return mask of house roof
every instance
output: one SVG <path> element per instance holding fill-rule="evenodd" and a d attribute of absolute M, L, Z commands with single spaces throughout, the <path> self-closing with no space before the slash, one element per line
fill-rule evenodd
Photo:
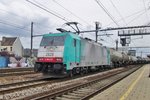
<path fill-rule="evenodd" d="M 2 40 L 1 45 L 4 46 L 12 46 L 15 41 L 17 38 L 18 37 L 3 37 Z"/>

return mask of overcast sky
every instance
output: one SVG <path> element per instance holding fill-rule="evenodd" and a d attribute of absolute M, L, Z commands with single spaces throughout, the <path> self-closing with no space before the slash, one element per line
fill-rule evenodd
<path fill-rule="evenodd" d="M 113 27 L 135 26 L 140 25 L 147 25 L 150 21 L 150 13 L 149 9 L 150 5 L 150 1 L 148 0 L 28 0 L 43 7 L 49 11 L 56 15 L 55 16 L 39 8 L 30 3 L 25 0 L 0 0 L 0 36 L 19 36 L 24 47 L 25 48 L 29 48 L 30 46 L 30 32 L 31 22 L 34 22 L 34 35 L 37 34 L 43 34 L 51 32 L 55 33 L 56 31 L 57 33 L 56 28 L 60 27 L 68 29 L 66 25 L 63 24 L 67 21 L 75 21 L 79 23 L 79 26 L 81 30 L 86 30 L 95 29 L 95 21 L 101 22 L 100 23 L 102 28 Z M 104 45 L 110 47 L 114 47 L 115 45 L 115 40 L 118 39 L 119 41 L 119 37 L 117 37 L 117 31 L 111 31 L 107 33 L 112 33 L 115 35 L 109 37 L 105 36 L 99 38 L 100 42 Z M 149 40 L 150 36 L 143 36 L 143 38 L 140 37 L 142 36 L 131 37 L 132 41 L 130 45 L 131 46 L 150 46 Z M 96 1 L 99 1 L 106 9 L 111 16 L 112 16 L 113 20 L 108 16 L 104 10 L 100 7 Z M 34 47 L 38 49 L 39 43 L 41 38 L 39 36 L 38 38 L 34 38 Z M 81 35 L 84 37 L 88 37 L 94 39 L 95 39 L 93 33 L 88 33 Z M 100 33 L 98 34 L 104 34 L 102 33 L 98 32 Z M 55 17 L 57 16 L 61 18 Z M 115 21 L 116 23 L 113 22 Z"/>

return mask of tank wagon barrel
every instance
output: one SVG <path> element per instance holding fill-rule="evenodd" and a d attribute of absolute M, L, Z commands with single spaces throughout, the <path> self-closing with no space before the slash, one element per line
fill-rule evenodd
<path fill-rule="evenodd" d="M 110 51 L 111 60 L 113 64 L 114 67 L 121 67 L 119 66 L 124 65 L 128 64 L 129 60 L 129 56 L 124 53 L 117 51 L 111 48 Z"/>

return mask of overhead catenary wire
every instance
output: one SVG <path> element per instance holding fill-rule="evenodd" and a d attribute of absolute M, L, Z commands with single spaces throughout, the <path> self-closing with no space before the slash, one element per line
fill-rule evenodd
<path fill-rule="evenodd" d="M 13 26 L 17 26 L 21 27 L 23 25 L 15 22 L 14 24 L 12 21 L 10 21 L 2 19 L 0 19 L 0 22 L 4 24 L 12 25 Z"/>
<path fill-rule="evenodd" d="M 64 7 L 62 8 L 68 11 L 68 12 L 79 18 L 81 19 L 79 20 L 84 20 L 82 19 L 67 9 L 57 2 L 55 0 L 54 2 L 58 4 L 62 7 Z M 47 9 L 49 9 L 42 4 L 34 0 L 34 2 L 35 2 L 41 6 Z M 87 24 L 91 26 L 90 24 L 85 21 Z M 57 13 L 53 11 L 51 11 L 57 14 L 58 16 L 58 13 Z M 62 18 L 63 16 L 59 14 Z M 70 22 L 68 21 L 70 20 L 66 21 L 66 22 Z M 81 27 L 79 28 L 83 30 Z M 89 34 L 91 34 L 90 32 Z M 65 17 L 64 16 L 64 18 L 65 18 Z"/>
<path fill-rule="evenodd" d="M 143 9 L 134 13 L 124 17 L 124 19 L 127 19 L 131 17 L 136 15 L 137 14 L 142 13 L 140 12 L 145 12 L 145 10 Z M 109 26 L 115 22 L 110 22 L 110 23 L 104 26 L 105 27 Z M 116 21 L 118 22 L 123 21 L 121 20 L 123 19 L 119 19 L 119 20 Z"/>
<path fill-rule="evenodd" d="M 28 0 L 26 0 L 26 1 L 39 8 L 49 13 L 62 20 L 66 22 L 69 22 L 69 20 L 68 20 L 64 17 L 62 17 L 52 12 L 45 8 L 46 7 L 41 4 L 39 6 L 39 3 L 37 4 Z"/>
<path fill-rule="evenodd" d="M 118 27 L 119 25 L 112 15 L 111 15 L 101 2 L 99 0 L 95 0 L 97 3 L 105 12 L 111 19 Z M 114 44 L 114 42 L 115 42 L 110 36 L 109 39 L 110 37 Z"/>
<path fill-rule="evenodd" d="M 52 1 L 61 7 L 74 16 L 82 21 L 88 25 L 91 25 L 89 23 L 75 14 L 71 11 L 66 8 L 55 0 Z"/>
<path fill-rule="evenodd" d="M 15 23 L 10 24 L 10 23 L 3 22 L 1 24 L 4 24 L 8 26 L 11 26 L 11 27 L 18 28 L 18 29 L 26 30 L 26 31 L 31 31 L 27 29 L 24 29 L 24 27 L 20 27 L 20 26 L 14 25 Z M 13 15 L 21 18 L 21 16 L 18 16 L 16 14 L 10 13 L 8 11 L 5 10 L 2 10 L 2 11 L 5 11 L 7 13 L 14 15 Z M 47 29 L 49 29 L 49 27 L 46 26 L 44 26 L 44 28 L 47 27 Z M 67 19 L 66 22 L 68 22 Z M 39 33 L 39 32 L 36 32 L 36 33 Z M 40 5 L 42 5 L 41 3 Z M 90 33 L 90 35 L 92 34 Z M 28 1 L 28 0 L 25 1 Z M 56 13 L 56 12 L 53 12 Z M 40 25 L 40 26 L 42 26 Z M 35 1 L 35 0 L 34 1 Z M 39 4 L 39 3 L 38 3 Z M 58 13 L 57 13 L 58 14 Z M 58 15 L 59 16 L 59 15 Z M 36 24 L 37 25 L 37 24 Z"/>
<path fill-rule="evenodd" d="M 1 25 L 2 24 L 6 24 L 13 27 L 24 29 L 22 28 L 26 28 L 24 27 L 19 27 L 22 25 L 20 24 L 15 23 L 17 22 L 13 23 L 12 24 L 12 19 L 11 22 L 8 22 L 9 19 L 5 18 L 6 19 L 5 21 L 3 17 L 3 21 L 1 18 L 0 21 L 2 21 Z M 22 19 L 23 20 L 26 18 L 24 17 L 23 17 L 8 11 L 3 9 L 0 9 L 0 11 L 2 11 L 8 14 L 10 14 L 14 16 Z M 25 29 L 28 31 L 31 31 L 27 29 Z M 28 22 L 30 23 L 32 21 Z M 45 25 L 44 27 L 46 27 Z M 6 22 L 7 22 L 8 23 L 6 23 Z M 29 24 L 29 25 L 30 25 L 31 24 Z M 18 27 L 18 25 L 19 25 L 19 26 Z"/>
<path fill-rule="evenodd" d="M 14 30 L 12 34 L 12 32 L 6 32 L 0 29 L 0 33 L 4 35 L 10 35 L 11 33 L 11 37 L 13 34 L 13 36 L 22 37 L 28 37 L 25 33 L 25 35 L 20 34 L 16 31 L 15 33 Z"/>
<path fill-rule="evenodd" d="M 15 16 L 16 19 L 16 17 L 21 19 L 23 20 L 26 19 L 26 18 L 18 15 L 10 12 L 6 10 L 0 9 L 0 11 L 2 11 L 8 14 Z M 38 22 L 34 23 L 34 26 L 42 26 L 43 28 L 43 30 L 47 30 L 51 28 L 52 27 L 49 27 L 45 25 L 45 26 L 39 24 L 41 23 L 36 23 Z M 17 22 L 13 23 L 11 21 L 12 25 L 17 24 L 15 23 Z M 5 18 L 7 21 L 11 19 L 9 19 Z M 18 26 L 19 24 L 15 26 L 19 27 Z M 29 23 L 31 22 L 30 20 Z M 11 16 L 11 18 L 12 18 L 12 17 Z M 3 21 L 4 21 L 4 20 L 3 19 Z"/>
<path fill-rule="evenodd" d="M 147 21 L 150 22 L 149 18 L 146 7 L 145 2 L 145 0 L 143 0 L 143 4 L 146 14 Z"/>
<path fill-rule="evenodd" d="M 139 18 L 144 14 L 145 14 L 145 11 L 143 12 L 128 22 L 127 25 L 128 25 L 134 21 Z"/>
<path fill-rule="evenodd" d="M 28 2 L 37 7 L 41 9 L 54 16 L 66 22 L 70 22 L 68 20 L 67 21 L 65 17 L 62 17 L 54 13 L 43 7 L 35 3 L 30 1 L 31 0 L 25 0 Z"/>
<path fill-rule="evenodd" d="M 0 21 L 0 24 L 2 24 L 16 28 L 21 29 L 26 31 L 30 31 L 29 32 L 31 31 L 24 28 L 25 27 L 20 27 L 12 24 Z"/>
<path fill-rule="evenodd" d="M 0 11 L 1 11 L 10 15 L 12 15 L 19 18 L 24 19 L 26 19 L 26 17 L 23 17 L 14 13 L 7 11 L 9 10 L 0 9 Z M 1 12 L 0 14 L 2 14 Z"/>
<path fill-rule="evenodd" d="M 120 12 L 115 5 L 112 0 L 109 0 L 119 15 L 127 27 L 127 24 L 124 18 L 121 14 Z"/>
<path fill-rule="evenodd" d="M 11 22 L 8 22 L 8 20 L 10 20 L 10 19 L 5 18 L 6 20 L 4 20 L 4 17 L 3 20 L 2 19 L 0 19 L 0 24 L 3 24 L 9 26 L 20 29 L 30 32 L 30 30 L 29 29 L 26 29 L 27 26 L 24 26 L 22 27 L 22 25 L 21 24 L 18 24 L 15 22 L 15 23 L 12 23 L 12 19 Z M 8 14 L 9 14 L 21 19 L 24 20 L 26 18 L 18 15 L 20 15 L 15 14 L 3 9 L 0 9 L 0 11 L 2 11 Z M 47 26 L 44 26 L 44 28 L 43 29 L 50 29 L 50 27 Z M 40 33 L 35 31 L 35 33 Z M 34 25 L 37 25 L 37 24 L 34 24 Z M 30 23 L 30 22 L 29 22 Z M 29 24 L 30 25 L 30 24 Z M 40 25 L 41 26 L 41 25 Z"/>
<path fill-rule="evenodd" d="M 3 21 L 0 20 L 0 24 L 6 25 L 11 27 L 14 28 L 20 29 L 26 31 L 26 32 L 30 32 L 30 29 L 26 29 L 25 27 L 18 26 L 12 23 L 8 23 L 7 21 L 7 23 Z M 39 32 L 35 31 L 35 33 L 42 34 Z"/>
<path fill-rule="evenodd" d="M 36 3 L 32 2 L 28 0 L 25 0 L 37 7 L 55 16 L 56 17 L 61 19 L 65 21 L 66 22 L 70 22 L 64 18 L 66 17 L 59 16 L 60 14 L 58 16 L 58 12 L 56 15 L 55 13 L 48 10 L 48 8 L 47 8 L 43 5 L 34 0 Z M 37 3 L 39 4 L 36 4 Z M 90 32 L 90 34 L 91 34 L 91 33 Z"/>
<path fill-rule="evenodd" d="M 119 25 L 112 15 L 111 15 L 102 3 L 102 2 L 99 1 L 101 0 L 95 0 L 95 1 L 103 10 L 109 17 L 119 28 Z"/>
<path fill-rule="evenodd" d="M 34 2 L 35 3 L 44 8 L 45 8 L 51 12 L 63 18 L 65 18 L 65 17 L 55 11 L 50 9 L 41 3 L 37 2 L 39 1 L 33 0 Z"/>

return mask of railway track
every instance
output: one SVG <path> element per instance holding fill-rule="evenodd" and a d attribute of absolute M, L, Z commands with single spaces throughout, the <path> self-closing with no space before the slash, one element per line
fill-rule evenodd
<path fill-rule="evenodd" d="M 15 83 L 10 84 L 0 85 L 0 95 L 6 94 L 9 93 L 16 91 L 22 90 L 25 89 L 32 87 L 35 87 L 43 85 L 50 84 L 58 81 L 56 80 L 51 80 L 47 81 L 43 79 L 45 78 L 41 79 L 43 78 L 39 79 L 27 81 Z"/>
<path fill-rule="evenodd" d="M 24 68 L 10 68 L 0 69 L 0 77 L 9 76 L 22 75 L 30 74 L 34 74 L 36 72 L 34 72 L 32 67 L 26 67 Z"/>
<path fill-rule="evenodd" d="M 0 77 L 0 87 L 6 84 L 7 85 L 8 84 L 12 84 L 21 82 L 33 80 L 33 79 L 42 78 L 42 74 L 38 73 L 34 74 L 36 73 L 32 74 L 20 75 L 10 76 Z"/>
<path fill-rule="evenodd" d="M 41 94 L 29 96 L 30 97 L 20 98 L 26 100 L 26 99 L 41 100 L 52 100 L 50 99 L 55 100 L 87 100 L 93 96 L 94 95 L 104 90 L 121 80 L 126 77 L 140 68 L 141 67 L 137 67 L 136 68 L 132 68 L 132 69 L 128 68 L 126 69 L 118 70 L 111 72 L 109 72 L 105 75 L 100 76 L 102 77 L 97 76 L 95 77 L 89 77 L 87 80 L 87 82 L 83 82 L 82 84 L 75 84 L 64 88 L 60 88 L 54 91 L 51 90 Z"/>
<path fill-rule="evenodd" d="M 35 82 L 35 81 L 27 83 L 20 85 L 19 84 L 14 86 L 10 85 L 10 87 L 8 86 L 0 90 L 0 96 L 3 100 L 4 99 L 8 100 L 13 99 L 27 100 L 32 99 L 46 99 L 51 98 L 56 99 L 65 98 L 65 100 L 69 99 L 69 97 L 73 97 L 75 99 L 76 95 L 81 92 L 82 93 L 81 91 L 85 91 L 90 89 L 90 93 L 91 93 L 91 91 L 95 92 L 97 89 L 96 90 L 96 85 L 94 85 L 97 82 L 101 81 L 101 87 L 103 87 L 109 85 L 105 83 L 109 82 L 110 83 L 106 78 L 113 77 L 112 75 L 118 75 L 122 73 L 122 72 L 126 72 L 126 74 L 131 67 L 128 68 L 121 68 L 115 69 L 108 71 L 103 72 L 92 75 L 81 77 L 80 78 L 55 80 L 43 81 L 43 80 L 39 82 L 40 81 Z M 86 96 L 90 94 L 86 91 L 85 94 L 80 95 L 80 99 L 81 97 L 84 98 L 86 93 Z M 136 67 L 138 68 L 132 68 L 132 71 L 130 71 L 131 73 L 140 67 Z M 89 87 L 93 84 L 93 87 L 95 86 L 95 90 Z M 109 79 L 112 80 L 119 79 L 116 77 L 113 79 Z M 74 95 L 75 97 L 72 96 Z M 84 89 L 86 90 L 83 90 Z"/>
<path fill-rule="evenodd" d="M 28 88 L 33 87 L 35 87 L 48 84 L 59 82 L 69 80 L 70 78 L 61 79 L 57 80 L 59 79 L 50 78 L 46 77 L 47 78 L 42 78 L 31 80 L 19 82 L 12 83 L 0 85 L 0 95 L 7 94 L 5 93 L 10 93 L 16 91 L 17 91 Z M 78 78 L 79 76 L 75 77 L 73 78 Z M 48 80 L 44 80 L 47 79 L 48 78 Z"/>

